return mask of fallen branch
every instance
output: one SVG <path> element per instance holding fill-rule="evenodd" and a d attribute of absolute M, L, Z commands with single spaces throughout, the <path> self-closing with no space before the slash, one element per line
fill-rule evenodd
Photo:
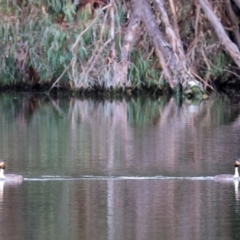
<path fill-rule="evenodd" d="M 209 88 L 215 92 L 217 92 L 212 86 L 207 83 L 205 83 L 207 82 L 203 79 L 197 74 L 193 71 L 190 72 L 201 82 L 209 87 Z"/>
<path fill-rule="evenodd" d="M 121 48 L 121 61 L 114 65 L 114 77 L 113 82 L 115 82 L 115 84 L 122 86 L 120 87 L 125 87 L 125 83 L 127 82 L 128 78 L 128 72 L 129 66 L 130 60 L 129 62 L 131 52 L 134 45 L 139 38 L 140 36 L 140 19 L 137 12 L 136 13 L 136 9 L 132 5 L 132 11 L 133 11 L 131 16 L 130 21 L 126 30 L 125 36 L 123 42 L 123 44 Z"/>
<path fill-rule="evenodd" d="M 230 25 L 232 29 L 232 31 L 234 35 L 234 41 L 237 45 L 239 49 L 240 47 L 240 34 L 238 24 L 238 19 L 233 10 L 232 7 L 230 0 L 225 0 L 226 12 L 230 22 Z"/>
<path fill-rule="evenodd" d="M 104 44 L 99 50 L 97 54 L 98 55 L 95 55 L 94 59 L 91 64 L 89 68 L 88 68 L 86 73 L 83 73 L 83 77 L 86 77 L 87 79 L 88 75 L 94 66 L 99 57 L 102 52 L 106 47 L 106 46 L 112 42 L 114 40 L 112 39 L 107 39 L 109 40 L 104 43 Z"/>
<path fill-rule="evenodd" d="M 240 10 L 240 0 L 233 0 L 238 7 Z"/>
<path fill-rule="evenodd" d="M 88 27 L 83 30 L 78 36 L 74 44 L 72 45 L 71 49 L 72 53 L 76 47 L 81 39 L 82 36 L 93 26 L 95 22 L 99 19 L 100 13 L 95 17 L 95 18 L 88 26 Z M 111 3 L 107 5 L 101 9 L 103 11 L 108 8 L 112 6 L 112 4 Z"/>
<path fill-rule="evenodd" d="M 74 54 L 74 50 L 78 44 L 82 37 L 95 23 L 99 18 L 100 14 L 100 12 L 95 18 L 88 26 L 88 27 L 83 30 L 78 36 L 75 42 L 70 49 L 73 55 L 73 57 L 68 65 L 62 73 L 55 82 L 54 82 L 49 90 L 49 92 L 53 89 L 63 76 L 67 71 L 71 65 L 75 66 L 76 64 L 77 57 L 75 53 Z M 112 4 L 111 3 L 100 9 L 103 11 L 108 8 L 112 6 Z"/>
<path fill-rule="evenodd" d="M 49 90 L 48 92 L 49 92 L 53 89 L 63 76 L 71 65 L 73 61 L 71 59 L 71 62 L 69 64 L 58 78 L 52 85 Z"/>
<path fill-rule="evenodd" d="M 226 33 L 224 29 L 224 28 L 216 15 L 212 9 L 212 8 L 207 0 L 198 0 L 201 6 L 207 17 L 213 26 L 216 33 L 222 43 L 238 67 L 240 68 L 240 53 L 238 48 L 230 39 Z"/>

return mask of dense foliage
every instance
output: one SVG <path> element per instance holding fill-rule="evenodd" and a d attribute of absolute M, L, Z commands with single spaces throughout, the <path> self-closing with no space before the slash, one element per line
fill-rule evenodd
<path fill-rule="evenodd" d="M 122 87 L 133 89 L 142 87 L 165 90 L 167 81 L 166 75 L 163 71 L 163 66 L 158 55 L 152 38 L 149 34 L 147 24 L 140 23 L 137 34 L 133 36 L 134 41 L 124 45 L 129 37 L 131 17 L 135 16 L 133 0 L 78 0 L 73 1 L 67 0 L 45 0 L 41 1 L 33 0 L 0 0 L 0 55 L 2 63 L 0 67 L 0 82 L 2 86 L 12 86 L 20 84 L 27 84 L 32 85 L 48 83 L 49 87 L 66 86 L 73 89 L 90 89 L 99 88 L 108 89 Z M 181 41 L 186 59 L 186 65 L 195 78 L 201 84 L 200 91 L 205 92 L 207 88 L 213 89 L 218 85 L 226 84 L 238 76 L 238 68 L 223 46 L 222 41 L 215 33 L 214 28 L 205 15 L 197 1 L 189 0 L 182 0 L 176 1 L 164 1 L 164 8 L 170 20 L 170 24 Z M 238 25 L 233 26 L 233 21 L 238 21 L 237 17 L 240 10 L 235 3 L 229 1 L 221 2 L 207 1 L 213 7 L 214 11 L 224 26 L 231 40 L 238 45 Z M 174 48 L 167 33 L 168 27 L 158 4 L 162 1 L 154 0 L 150 2 L 152 14 L 161 31 L 165 35 L 170 47 Z M 115 77 L 121 73 L 122 60 L 127 60 L 127 75 L 123 83 L 120 77 Z M 124 47 L 128 46 L 129 55 L 124 59 Z M 226 5 L 231 6 L 231 13 L 235 18 L 231 19 Z"/>

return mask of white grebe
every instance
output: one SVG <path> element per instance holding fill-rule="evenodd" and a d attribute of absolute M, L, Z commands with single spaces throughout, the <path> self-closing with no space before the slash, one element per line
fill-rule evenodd
<path fill-rule="evenodd" d="M 14 174 L 6 174 L 6 175 L 4 174 L 5 166 L 5 162 L 0 160 L 0 180 L 11 181 L 18 182 L 22 182 L 23 180 L 23 176 Z"/>
<path fill-rule="evenodd" d="M 236 160 L 234 164 L 235 170 L 235 171 L 234 175 L 224 174 L 215 176 L 214 179 L 217 180 L 233 180 L 240 177 L 239 176 L 238 168 L 240 164 L 238 160 L 237 161 Z"/>

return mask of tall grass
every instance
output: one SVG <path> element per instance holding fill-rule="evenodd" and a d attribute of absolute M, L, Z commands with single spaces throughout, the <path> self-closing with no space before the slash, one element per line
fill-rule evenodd
<path fill-rule="evenodd" d="M 111 88 L 114 84 L 113 80 L 114 70 L 114 66 L 120 59 L 121 43 L 123 38 L 121 28 L 126 19 L 126 14 L 125 10 L 118 1 L 112 1 L 113 4 L 104 10 L 100 8 L 91 13 L 91 6 L 87 6 L 76 13 L 74 5 L 67 0 L 62 1 L 50 0 L 45 0 L 40 3 L 35 0 L 30 0 L 26 6 L 20 6 L 14 3 L 0 1 L 1 11 L 4 21 L 0 22 L 0 52 L 3 63 L 0 67 L 0 83 L 3 85 L 9 85 L 17 83 L 26 82 L 31 83 L 32 79 L 29 75 L 29 67 L 33 68 L 37 74 L 40 83 L 51 82 L 59 83 L 60 82 L 70 83 L 70 86 L 74 88 L 87 88 L 91 89 L 96 86 L 106 88 Z M 134 73 L 130 78 L 134 84 L 138 83 L 140 78 Z M 140 60 L 134 69 L 142 68 Z"/>
<path fill-rule="evenodd" d="M 72 87 L 77 88 L 92 88 L 96 85 L 101 86 L 107 86 L 112 77 L 112 73 L 111 66 L 106 62 L 112 48 L 120 45 L 121 35 L 119 28 L 124 18 L 124 13 L 114 1 L 112 6 L 106 7 L 104 11 L 100 8 L 91 13 L 91 5 L 89 5 L 77 12 L 74 5 L 68 0 L 59 1 L 53 0 L 46 0 L 41 2 L 34 0 L 29 0 L 26 6 L 20 6 L 15 3 L 8 1 L 0 1 L 0 14 L 3 19 L 0 23 L 0 53 L 3 64 L 0 67 L 0 82 L 2 85 L 16 83 L 20 83 L 25 81 L 31 83 L 31 76 L 29 76 L 29 68 L 34 69 L 37 74 L 40 83 L 53 82 L 61 76 L 58 82 L 70 82 Z M 115 27 L 114 38 L 110 34 L 111 19 L 110 14 L 110 8 L 114 9 L 116 18 L 114 20 Z"/>
<path fill-rule="evenodd" d="M 0 85 L 12 85 L 24 83 L 32 84 L 39 83 L 50 83 L 52 87 L 66 85 L 74 89 L 93 89 L 97 87 L 108 89 L 117 88 L 120 84 L 114 77 L 119 70 L 118 65 L 121 61 L 121 50 L 125 32 L 129 18 L 130 9 L 125 0 L 109 0 L 109 4 L 93 10 L 90 4 L 78 10 L 71 0 L 45 0 L 41 1 L 33 0 L 20 0 L 16 1 L 0 0 L 0 57 L 1 61 L 0 68 Z M 130 60 L 127 83 L 132 86 L 159 87 L 165 87 L 165 81 L 151 42 L 143 27 L 141 37 L 133 47 Z M 211 47 L 212 50 L 206 53 L 206 58 L 210 59 L 213 67 L 206 67 L 206 62 L 197 46 L 190 49 L 189 65 L 192 65 L 194 69 L 198 70 L 202 78 L 207 69 L 215 78 L 222 76 L 222 69 L 230 61 L 218 47 Z M 195 15 L 185 13 L 192 11 L 192 4 L 187 2 L 179 19 L 183 19 L 179 24 L 181 38 L 185 44 L 186 52 L 195 38 L 195 32 L 191 27 L 195 19 Z M 215 46 L 215 38 L 211 37 L 211 42 L 207 43 L 207 37 L 199 40 L 206 50 L 209 45 Z M 160 19 L 156 12 L 156 18 Z"/>

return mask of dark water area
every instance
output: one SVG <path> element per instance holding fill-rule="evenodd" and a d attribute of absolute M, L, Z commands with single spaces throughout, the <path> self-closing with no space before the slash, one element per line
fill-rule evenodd
<path fill-rule="evenodd" d="M 240 104 L 224 98 L 211 99 L 197 104 L 186 102 L 179 107 L 173 99 L 168 100 L 163 98 L 153 99 L 139 97 L 117 100 L 62 98 L 53 98 L 47 95 L 11 94 L 0 94 L 0 158 L 6 159 L 6 173 L 14 173 L 24 175 L 23 183 L 10 183 L 0 180 L 0 240 L 45 239 L 115 239 L 174 239 L 240 239 L 240 221 L 239 180 L 216 181 L 212 178 L 218 174 L 234 174 L 234 162 L 240 155 Z"/>

